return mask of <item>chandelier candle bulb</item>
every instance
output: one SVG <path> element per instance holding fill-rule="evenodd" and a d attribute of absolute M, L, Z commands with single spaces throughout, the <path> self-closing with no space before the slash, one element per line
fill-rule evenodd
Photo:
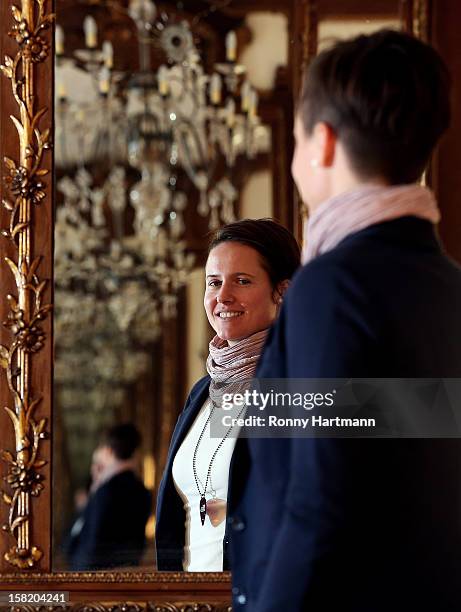
<path fill-rule="evenodd" d="M 255 119 L 257 115 L 258 97 L 258 93 L 253 89 L 251 89 L 249 97 L 249 107 L 248 112 L 249 116 L 251 119 Z"/>
<path fill-rule="evenodd" d="M 99 77 L 99 93 L 105 96 L 109 93 L 110 87 L 110 74 L 109 69 L 105 66 L 101 69 Z"/>
<path fill-rule="evenodd" d="M 97 44 L 97 25 L 95 19 L 91 16 L 86 16 L 84 20 L 85 43 L 88 48 L 96 48 Z"/>
<path fill-rule="evenodd" d="M 59 25 L 56 25 L 55 36 L 55 51 L 57 56 L 62 56 L 64 53 L 64 40 L 65 40 L 63 28 Z"/>
<path fill-rule="evenodd" d="M 216 105 L 221 102 L 221 91 L 222 85 L 220 76 L 216 72 L 211 76 L 210 87 L 210 97 L 212 104 Z"/>
<path fill-rule="evenodd" d="M 235 62 L 237 55 L 237 37 L 235 31 L 231 30 L 226 37 L 226 59 L 231 62 Z"/>
<path fill-rule="evenodd" d="M 109 41 L 104 41 L 102 49 L 104 61 L 104 64 L 106 68 L 111 69 L 113 68 L 113 56 L 114 52 L 112 43 Z"/>
<path fill-rule="evenodd" d="M 248 80 L 245 80 L 242 85 L 241 90 L 241 108 L 243 112 L 247 112 L 249 108 L 249 104 L 250 98 L 251 87 Z"/>
<path fill-rule="evenodd" d="M 168 95 L 169 89 L 169 85 L 167 75 L 167 69 L 165 65 L 161 65 L 158 70 L 157 76 L 158 80 L 158 88 L 159 92 L 162 97 Z"/>

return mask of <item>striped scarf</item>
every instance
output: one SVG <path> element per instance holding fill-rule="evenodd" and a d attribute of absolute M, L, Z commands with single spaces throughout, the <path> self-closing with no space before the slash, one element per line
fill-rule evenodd
<path fill-rule="evenodd" d="M 232 346 L 228 346 L 227 341 L 216 336 L 209 342 L 209 354 L 206 365 L 211 379 L 209 394 L 211 401 L 216 405 L 220 405 L 223 393 L 231 393 L 242 392 L 247 385 L 241 385 L 242 381 L 249 381 L 254 375 L 258 361 L 263 349 L 269 329 L 265 329 L 243 339 Z"/>
<path fill-rule="evenodd" d="M 302 259 L 303 263 L 307 263 L 316 257 L 332 249 L 341 241 L 349 235 L 355 233 L 372 225 L 406 216 L 415 216 L 429 221 L 436 225 L 440 219 L 440 212 L 432 192 L 427 188 L 420 185 L 404 185 L 402 186 L 365 186 L 339 195 L 329 199 L 321 204 L 313 213 L 304 227 L 304 234 Z"/>

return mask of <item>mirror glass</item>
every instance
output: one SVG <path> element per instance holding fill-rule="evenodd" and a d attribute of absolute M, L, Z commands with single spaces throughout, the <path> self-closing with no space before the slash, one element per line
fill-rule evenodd
<path fill-rule="evenodd" d="M 288 63 L 287 16 L 278 13 L 221 11 L 208 2 L 193 2 L 197 9 L 188 13 L 181 3 L 156 5 L 150 0 L 123 2 L 74 2 L 57 0 L 55 93 L 55 169 L 56 177 L 55 274 L 54 478 L 53 523 L 54 570 L 155 569 L 155 502 L 173 428 L 192 384 L 203 375 L 211 332 L 203 310 L 204 268 L 209 232 L 237 218 L 276 216 L 282 203 L 274 198 L 277 165 L 288 152 L 273 153 L 273 133 L 289 121 L 292 105 L 286 84 L 276 82 Z M 119 447 L 117 465 L 110 461 L 115 438 Z M 96 526 L 103 515 L 104 535 Z"/>
<path fill-rule="evenodd" d="M 293 101 L 290 88 L 293 45 L 286 13 L 242 8 L 246 3 L 219 2 L 163 3 L 160 8 L 150 0 L 72 2 L 57 0 L 55 93 L 56 159 L 55 293 L 54 472 L 53 526 L 54 570 L 127 568 L 139 571 L 155 569 L 155 502 L 172 432 L 190 388 L 204 373 L 211 333 L 203 310 L 204 268 L 209 231 L 237 218 L 274 216 L 284 222 L 293 203 L 290 168 Z M 319 50 L 334 40 L 385 27 L 399 27 L 399 0 L 341 2 L 333 0 L 318 0 L 318 36 Z M 119 493 L 105 499 L 113 514 L 105 521 L 106 535 L 117 552 L 104 544 L 95 549 L 88 509 L 99 490 L 121 475 L 128 479 Z M 123 437 L 124 460 L 107 469 L 108 428 L 125 425 L 110 434 Z"/>

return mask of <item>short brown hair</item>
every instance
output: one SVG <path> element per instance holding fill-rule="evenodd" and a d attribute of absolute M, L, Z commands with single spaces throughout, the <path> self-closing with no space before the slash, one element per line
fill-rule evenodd
<path fill-rule="evenodd" d="M 136 450 L 140 446 L 141 440 L 141 435 L 133 423 L 123 423 L 121 424 L 115 425 L 105 430 L 102 435 L 100 446 L 108 446 L 113 452 L 116 458 L 120 460 L 126 460 L 132 458 Z"/>
<path fill-rule="evenodd" d="M 416 181 L 421 175 L 439 138 L 450 123 L 450 78 L 448 70 L 442 59 L 432 47 L 406 34 L 391 30 L 382 30 L 374 34 L 341 42 L 319 54 L 311 63 L 305 77 L 298 110 L 306 133 L 311 134 L 316 122 L 325 122 L 331 126 L 344 146 L 354 170 L 363 178 L 382 176 L 392 184 L 404 184 Z"/>

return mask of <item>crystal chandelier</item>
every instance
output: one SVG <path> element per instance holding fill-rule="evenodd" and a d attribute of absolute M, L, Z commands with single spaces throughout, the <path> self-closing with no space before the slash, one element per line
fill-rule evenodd
<path fill-rule="evenodd" d="M 116 386 L 132 383 L 150 367 L 149 347 L 160 338 L 164 320 L 175 316 L 179 292 L 195 263 L 186 241 L 186 220 L 203 215 L 211 230 L 235 219 L 239 188 L 234 173 L 240 160 L 247 160 L 268 149 L 269 132 L 257 115 L 258 96 L 245 77 L 245 67 L 237 63 L 237 40 L 234 32 L 229 32 L 226 39 L 226 61 L 216 64 L 211 74 L 206 73 L 189 23 L 158 12 L 152 0 L 132 0 L 127 8 L 110 3 L 137 33 L 139 69 L 130 72 L 118 70 L 111 42 L 98 40 L 100 28 L 92 15 L 82 19 L 81 47 L 66 53 L 66 33 L 60 24 L 56 29 L 56 68 L 57 88 L 56 155 L 58 206 L 56 212 L 55 247 L 55 273 L 56 379 L 63 392 L 75 393 L 81 380 L 88 380 L 87 399 L 91 388 L 100 397 L 98 405 L 114 405 Z M 164 64 L 151 67 L 152 46 L 164 56 Z M 106 10 L 107 2 L 92 0 L 91 6 Z"/>
<path fill-rule="evenodd" d="M 82 24 L 82 48 L 65 54 L 65 32 L 59 24 L 56 29 L 57 81 L 57 106 L 56 163 L 62 177 L 57 187 L 64 195 L 64 210 L 57 213 L 57 233 L 75 234 L 76 219 L 93 238 L 78 259 L 68 248 L 56 262 L 57 286 L 69 287 L 70 278 L 85 284 L 88 291 L 100 279 L 99 291 L 118 292 L 130 276 L 151 289 L 163 317 L 174 316 L 179 288 L 184 285 L 193 264 L 193 255 L 186 250 L 184 212 L 192 205 L 196 214 L 207 217 L 210 230 L 234 220 L 239 191 L 233 172 L 239 159 L 252 159 L 262 150 L 267 150 L 268 131 L 257 115 L 258 96 L 245 77 L 245 67 L 237 63 L 237 39 L 234 31 L 226 36 L 226 61 L 216 64 L 212 74 L 206 74 L 188 21 L 173 19 L 163 12 L 159 16 L 153 0 L 131 0 L 127 10 L 117 4 L 117 11 L 136 25 L 140 70 L 129 73 L 116 70 L 112 42 L 98 40 L 98 25 L 93 16 L 86 16 Z M 76 99 L 67 95 L 70 80 L 77 74 L 86 80 L 92 94 Z M 151 45 L 161 50 L 166 62 L 153 70 L 151 63 Z M 93 185 L 95 168 L 100 172 L 105 166 L 106 171 L 97 186 Z M 134 214 L 131 227 L 127 228 L 127 210 Z"/>
<path fill-rule="evenodd" d="M 82 18 L 80 44 L 70 47 L 68 34 L 58 21 L 56 32 L 56 159 L 58 205 L 56 211 L 55 246 L 55 326 L 56 348 L 55 378 L 63 417 L 79 423 L 82 405 L 89 414 L 110 416 L 113 410 L 129 401 L 128 388 L 152 369 L 152 345 L 160 338 L 165 320 L 175 316 L 179 291 L 184 286 L 195 259 L 188 247 L 186 225 L 197 216 L 203 217 L 211 230 L 235 219 L 239 193 L 238 170 L 246 161 L 269 149 L 270 133 L 257 116 L 258 96 L 245 77 L 245 68 L 237 62 L 237 40 L 234 31 L 226 36 L 226 61 L 216 64 L 211 74 L 204 68 L 190 23 L 159 11 L 151 0 L 131 0 L 127 9 L 116 2 L 93 0 L 87 4 L 93 15 Z M 138 65 L 136 71 L 121 70 L 111 42 L 100 39 L 99 11 L 115 10 L 137 35 Z M 154 67 L 151 61 L 153 48 L 164 63 Z"/>

